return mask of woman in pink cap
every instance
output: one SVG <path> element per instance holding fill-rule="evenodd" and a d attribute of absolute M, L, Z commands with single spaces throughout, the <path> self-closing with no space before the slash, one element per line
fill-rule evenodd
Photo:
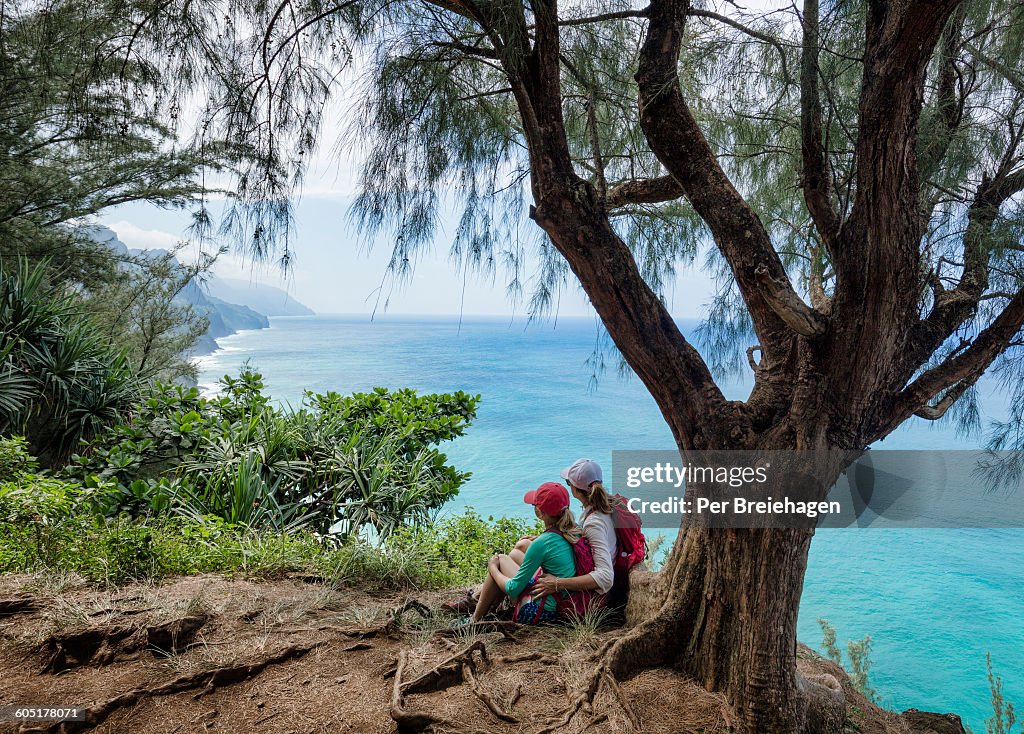
<path fill-rule="evenodd" d="M 535 599 L 529 594 L 524 595 L 539 569 L 560 577 L 571 577 L 575 575 L 575 554 L 572 546 L 581 536 L 570 508 L 567 488 L 555 482 L 546 482 L 524 496 L 524 501 L 534 506 L 536 516 L 544 523 L 545 531 L 531 542 L 519 563 L 507 554 L 497 554 L 489 561 L 488 572 L 470 623 L 478 622 L 508 597 L 519 604 L 518 617 L 532 623 L 551 621 L 557 618 L 557 601 L 553 594 Z"/>

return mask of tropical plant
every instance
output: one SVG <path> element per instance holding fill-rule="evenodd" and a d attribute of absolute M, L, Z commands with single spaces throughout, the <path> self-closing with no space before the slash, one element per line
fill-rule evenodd
<path fill-rule="evenodd" d="M 130 420 L 109 429 L 73 460 L 66 473 L 84 483 L 116 483 L 125 498 L 153 489 L 160 500 L 166 495 L 160 482 L 172 481 L 175 510 L 192 516 L 213 515 L 232 523 L 284 531 L 309 523 L 323 534 L 358 535 L 366 528 L 385 538 L 403 526 L 423 524 L 437 508 L 454 495 L 470 475 L 449 465 L 435 444 L 461 435 L 474 415 L 478 398 L 462 394 L 420 396 L 408 389 L 392 393 L 383 389 L 351 396 L 309 394 L 297 409 L 278 409 L 263 393 L 262 375 L 245 367 L 237 377 L 224 376 L 218 395 L 204 399 L 196 389 L 157 383 L 133 408 Z"/>
<path fill-rule="evenodd" d="M 90 438 L 118 421 L 139 394 L 139 379 L 124 353 L 103 340 L 88 317 L 79 310 L 74 295 L 47 287 L 45 279 L 46 262 L 32 267 L 21 258 L 13 271 L 0 261 L 0 434 L 17 433 L 26 436 L 33 453 L 47 464 L 59 464 L 75 450 L 81 440 Z"/>
<path fill-rule="evenodd" d="M 271 530 L 285 533 L 292 532 L 313 520 L 315 515 L 300 503 L 280 501 L 282 476 L 278 476 L 272 483 L 268 483 L 260 469 L 260 457 L 253 452 L 238 462 L 221 467 L 203 482 L 181 482 L 175 495 L 175 511 L 199 521 L 206 516 L 221 518 L 228 523 L 256 530 Z"/>

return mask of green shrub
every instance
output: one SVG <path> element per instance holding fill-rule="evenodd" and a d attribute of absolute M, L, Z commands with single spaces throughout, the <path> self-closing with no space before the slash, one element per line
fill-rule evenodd
<path fill-rule="evenodd" d="M 430 585 L 438 587 L 478 583 L 484 579 L 490 558 L 496 553 L 508 552 L 523 535 L 537 535 L 544 530 L 540 523 L 504 517 L 496 519 L 492 516 L 485 519 L 469 507 L 463 514 L 443 519 L 427 527 L 402 529 L 391 538 L 390 546 L 408 552 L 422 552 L 428 557 L 437 560 L 437 564 L 429 570 Z"/>
<path fill-rule="evenodd" d="M 374 544 L 353 535 L 339 542 L 302 528 L 290 532 L 258 531 L 211 517 L 188 518 L 171 516 L 134 518 L 124 515 L 108 518 L 74 510 L 89 499 L 89 490 L 81 486 L 33 476 L 34 490 L 6 483 L 0 498 L 0 573 L 48 570 L 78 573 L 90 582 L 111 585 L 131 580 L 206 573 L 222 573 L 271 578 L 296 573 L 321 578 L 332 584 L 384 589 L 441 588 L 481 582 L 492 553 L 507 550 L 523 535 L 540 529 L 521 520 L 482 518 L 471 510 L 433 525 L 404 529 Z M 41 496 L 52 499 L 33 505 Z"/>
<path fill-rule="evenodd" d="M 122 518 L 111 520 L 82 517 L 68 517 L 34 524 L 18 523 L 0 523 L 0 572 L 28 572 L 46 569 L 74 572 L 93 582 L 111 584 L 156 577 L 160 571 L 151 528 L 147 525 Z"/>
<path fill-rule="evenodd" d="M 262 375 L 245 367 L 238 377 L 224 376 L 218 396 L 204 399 L 196 389 L 159 384 L 133 409 L 131 420 L 108 431 L 77 456 L 65 474 L 85 484 L 114 482 L 119 489 L 100 510 L 104 513 L 158 514 L 169 510 L 195 517 L 211 515 L 252 528 L 283 530 L 308 524 L 324 534 L 359 535 L 366 526 L 383 538 L 404 526 L 428 523 L 431 513 L 456 494 L 470 475 L 451 466 L 434 444 L 460 436 L 474 415 L 478 398 L 459 392 L 449 395 L 418 395 L 410 389 L 393 392 L 384 389 L 343 397 L 335 393 L 308 394 L 299 409 L 276 409 L 263 393 Z"/>
<path fill-rule="evenodd" d="M 878 704 L 879 700 L 877 693 L 869 684 L 869 674 L 872 663 L 870 656 L 872 641 L 871 636 L 866 636 L 858 641 L 851 640 L 847 642 L 847 654 L 849 661 L 848 665 L 844 664 L 843 656 L 836 642 L 837 638 L 835 629 L 824 618 L 818 618 L 818 623 L 822 630 L 823 636 L 823 646 L 829 659 L 845 669 L 850 677 L 851 685 L 866 698 L 872 702 Z"/>
<path fill-rule="evenodd" d="M 11 437 L 0 437 L 0 480 L 12 477 L 18 473 L 33 471 L 38 468 L 38 463 L 29 453 L 28 442 L 24 437 L 13 436 Z"/>

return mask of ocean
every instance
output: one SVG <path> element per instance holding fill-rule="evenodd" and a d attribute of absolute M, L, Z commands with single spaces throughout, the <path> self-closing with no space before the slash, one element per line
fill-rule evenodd
<path fill-rule="evenodd" d="M 236 373 L 246 361 L 263 374 L 268 394 L 281 403 L 299 404 L 305 390 L 350 393 L 380 387 L 412 387 L 422 392 L 464 391 L 482 396 L 477 418 L 464 437 L 442 447 L 455 465 L 474 476 L 444 511 L 457 512 L 470 506 L 485 515 L 533 516 L 521 497 L 526 490 L 558 476 L 558 471 L 582 455 L 599 461 L 609 476 L 613 449 L 673 449 L 674 442 L 654 402 L 637 378 L 619 376 L 615 355 L 604 354 L 605 370 L 593 378 L 598 332 L 594 319 L 570 318 L 528 324 L 521 318 L 383 316 L 371 320 L 365 316 L 272 317 L 270 329 L 242 332 L 218 341 L 222 350 L 199 360 L 199 384 L 209 390 L 224 373 Z M 1024 708 L 1024 637 L 1021 633 L 1024 593 L 1024 529 L 860 529 L 819 530 L 813 541 L 799 619 L 799 639 L 820 650 L 822 636 L 817 620 L 824 617 L 837 631 L 840 644 L 870 635 L 872 643 L 870 682 L 885 707 L 957 712 L 976 734 L 982 734 L 991 711 L 984 655 L 991 653 L 996 672 L 1003 676 L 1005 698 Z M 884 441 L 886 449 L 959 449 L 979 447 L 981 439 L 958 438 L 952 427 L 913 420 Z M 1004 400 L 989 383 L 981 383 L 982 409 L 996 416 L 1005 409 Z M 737 380 L 723 385 L 728 398 L 745 399 L 750 383 Z M 682 323 L 685 332 L 692 332 L 693 323 Z"/>

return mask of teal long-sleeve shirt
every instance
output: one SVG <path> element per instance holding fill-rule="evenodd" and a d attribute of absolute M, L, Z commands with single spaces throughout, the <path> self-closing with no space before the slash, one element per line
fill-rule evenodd
<path fill-rule="evenodd" d="M 571 544 L 560 535 L 554 532 L 544 532 L 531 542 L 524 556 L 523 562 L 515 576 L 507 581 L 505 591 L 514 601 L 524 590 L 539 568 L 543 568 L 545 572 L 561 578 L 575 577 L 575 555 Z M 557 603 L 553 596 L 548 596 L 545 601 L 545 608 L 552 610 L 556 609 Z"/>

